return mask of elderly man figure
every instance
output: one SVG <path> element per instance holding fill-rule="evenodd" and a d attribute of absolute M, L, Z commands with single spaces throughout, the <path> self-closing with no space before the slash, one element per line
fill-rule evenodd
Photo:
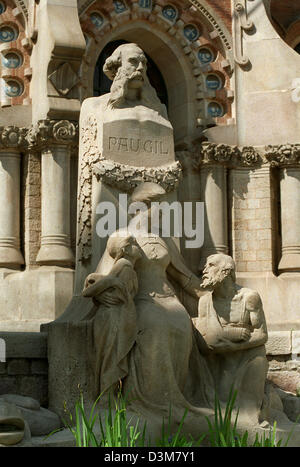
<path fill-rule="evenodd" d="M 232 387 L 238 391 L 236 405 L 240 410 L 239 420 L 242 422 L 258 424 L 261 420 L 261 413 L 264 397 L 265 384 L 268 366 L 264 344 L 267 340 L 267 331 L 265 318 L 261 300 L 259 294 L 252 290 L 238 286 L 235 281 L 235 265 L 232 257 L 222 254 L 215 254 L 208 258 L 203 274 L 202 288 L 210 292 L 200 298 L 198 308 L 198 317 L 195 321 L 195 325 L 202 335 L 209 349 L 207 361 L 214 379 L 217 393 L 221 402 L 226 403 Z"/>

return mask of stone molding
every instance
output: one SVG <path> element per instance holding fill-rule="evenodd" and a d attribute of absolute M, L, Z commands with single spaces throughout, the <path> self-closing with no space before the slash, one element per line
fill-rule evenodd
<path fill-rule="evenodd" d="M 181 177 L 182 170 L 189 169 L 196 170 L 203 165 L 223 164 L 229 168 L 238 167 L 256 168 L 265 165 L 273 167 L 300 167 L 300 143 L 262 146 L 245 146 L 229 145 L 221 143 L 203 142 L 190 149 L 176 152 L 177 161 L 172 166 L 164 168 L 143 168 L 131 167 L 105 160 L 98 151 L 96 145 L 91 145 L 93 128 L 92 121 L 85 128 L 85 133 L 82 138 L 83 144 L 88 144 L 85 153 L 89 154 L 88 158 L 83 158 L 81 170 L 84 169 L 86 161 L 94 164 L 94 174 L 98 179 L 102 179 L 109 185 L 119 186 L 123 190 L 128 191 L 133 188 L 141 181 L 159 180 L 167 191 L 171 191 L 176 188 Z M 78 121 L 58 120 L 44 119 L 29 127 L 19 127 L 12 125 L 0 127 L 0 151 L 7 148 L 21 151 L 32 150 L 37 151 L 52 145 L 66 145 L 74 148 L 78 147 L 79 131 Z M 137 180 L 127 182 L 126 180 Z"/>
<path fill-rule="evenodd" d="M 217 16 L 216 12 L 214 12 L 212 8 L 202 0 L 201 2 L 197 0 L 189 0 L 190 3 L 205 17 L 212 27 L 217 33 L 225 47 L 230 52 L 232 48 L 232 39 L 228 32 L 226 27 L 223 25 L 221 20 Z"/>

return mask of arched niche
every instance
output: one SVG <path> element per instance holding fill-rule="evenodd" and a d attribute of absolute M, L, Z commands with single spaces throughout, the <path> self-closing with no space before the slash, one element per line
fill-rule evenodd
<path fill-rule="evenodd" d="M 82 100 L 93 95 L 93 81 L 94 71 L 99 56 L 106 45 L 113 41 L 122 40 L 137 43 L 154 62 L 158 68 L 166 85 L 168 97 L 168 111 L 169 117 L 174 129 L 175 144 L 189 142 L 197 137 L 199 133 L 195 123 L 197 119 L 196 94 L 197 90 L 197 82 L 193 74 L 191 65 L 176 42 L 163 32 L 155 29 L 148 23 L 141 21 L 138 21 L 122 25 L 105 35 L 100 43 L 95 41 L 93 38 L 89 38 L 87 48 L 86 57 L 88 57 L 88 66 L 86 66 L 86 82 L 85 89 L 82 96 Z"/>

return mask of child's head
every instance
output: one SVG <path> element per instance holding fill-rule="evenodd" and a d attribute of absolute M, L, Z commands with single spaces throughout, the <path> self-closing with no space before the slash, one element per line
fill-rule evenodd
<path fill-rule="evenodd" d="M 115 259 L 115 261 L 125 256 L 136 259 L 140 256 L 139 247 L 134 237 L 128 232 L 123 232 L 125 231 L 120 232 L 116 231 L 109 238 L 107 244 L 107 249 L 111 257 Z"/>

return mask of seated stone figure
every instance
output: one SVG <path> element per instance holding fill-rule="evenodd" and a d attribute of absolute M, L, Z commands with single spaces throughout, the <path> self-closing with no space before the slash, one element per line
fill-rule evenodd
<path fill-rule="evenodd" d="M 83 294 L 87 296 L 94 296 L 99 305 L 94 308 L 95 315 L 89 323 L 93 332 L 93 338 L 91 359 L 96 364 L 96 380 L 100 389 L 95 391 L 95 398 L 103 391 L 113 394 L 118 379 L 122 381 L 122 394 L 128 397 L 128 408 L 131 414 L 147 422 L 148 431 L 153 441 L 161 435 L 161 426 L 163 418 L 168 419 L 171 405 L 172 413 L 172 429 L 176 432 L 184 414 L 187 409 L 185 430 L 195 438 L 208 429 L 205 416 L 213 418 L 213 385 L 203 354 L 195 337 L 193 325 L 190 315 L 176 294 L 173 283 L 177 285 L 182 294 L 187 293 L 197 299 L 203 292 L 200 287 L 201 279 L 195 276 L 185 265 L 174 240 L 151 233 L 150 229 L 134 236 L 141 255 L 134 264 L 134 270 L 137 275 L 138 290 L 134 298 L 130 297 L 126 303 L 126 296 L 116 282 L 114 271 L 120 260 L 114 261 L 112 257 L 111 241 L 112 237 L 109 238 L 105 252 L 100 260 L 95 274 L 88 276 Z M 144 202 L 148 208 L 144 215 L 150 218 L 155 201 L 160 199 L 166 192 L 156 183 L 145 182 L 134 189 L 130 202 Z M 102 287 L 103 281 L 107 281 L 105 290 Z M 114 286 L 109 288 L 110 280 Z M 123 242 L 121 235 L 118 241 Z M 123 296 L 123 301 L 118 303 Z"/>
<path fill-rule="evenodd" d="M 216 254 L 208 257 L 203 274 L 202 288 L 211 292 L 202 296 L 199 301 L 198 311 L 198 317 L 194 322 L 210 349 L 207 359 L 210 370 L 214 378 L 217 393 L 220 400 L 225 403 L 233 386 L 238 392 L 236 405 L 240 410 L 239 421 L 249 423 L 256 424 L 262 421 L 261 409 L 263 405 L 265 385 L 268 367 L 264 345 L 267 340 L 267 328 L 261 300 L 259 295 L 256 291 L 238 286 L 235 281 L 235 265 L 232 257 L 222 254 Z"/>

